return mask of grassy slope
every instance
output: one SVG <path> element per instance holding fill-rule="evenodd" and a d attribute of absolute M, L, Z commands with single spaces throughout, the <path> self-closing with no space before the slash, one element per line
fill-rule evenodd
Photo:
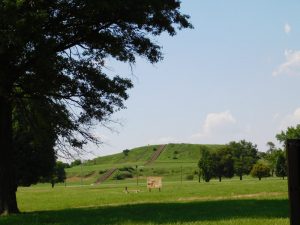
<path fill-rule="evenodd" d="M 139 167 L 139 176 L 162 176 L 169 180 L 176 180 L 181 179 L 181 170 L 184 178 L 185 176 L 193 174 L 197 171 L 197 163 L 200 157 L 200 145 L 196 144 L 168 144 L 163 152 L 155 162 L 144 167 L 144 165 L 150 158 L 153 153 L 153 149 L 158 147 L 158 145 L 147 146 L 131 149 L 127 157 L 122 153 L 97 158 L 86 163 L 82 166 L 79 166 L 68 169 L 67 172 L 69 178 L 67 182 L 77 184 L 81 181 L 81 173 L 82 175 L 83 184 L 91 184 L 102 175 L 98 172 L 114 167 L 121 168 L 125 166 L 130 166 L 134 168 L 137 164 Z M 214 151 L 223 145 L 205 145 L 209 150 Z"/>
<path fill-rule="evenodd" d="M 56 225 L 84 225 L 88 224 L 123 225 L 148 225 L 152 224 L 171 225 L 179 224 L 188 225 L 214 225 L 218 224 L 231 225 L 280 225 L 288 225 L 287 181 L 278 179 L 265 179 L 261 181 L 250 179 L 241 181 L 234 179 L 219 183 L 214 180 L 209 183 L 185 182 L 164 182 L 162 192 L 155 190 L 148 192 L 144 182 L 138 186 L 121 181 L 117 184 L 106 184 L 101 186 L 63 187 L 54 188 L 37 186 L 28 188 L 19 188 L 18 193 L 18 199 L 20 208 L 25 214 L 7 217 L 0 217 L 0 225 L 35 225 L 39 224 Z M 125 184 L 130 191 L 140 189 L 139 193 L 132 192 L 128 194 L 123 193 Z"/>

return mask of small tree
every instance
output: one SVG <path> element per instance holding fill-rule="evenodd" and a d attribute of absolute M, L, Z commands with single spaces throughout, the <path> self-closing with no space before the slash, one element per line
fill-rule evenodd
<path fill-rule="evenodd" d="M 260 181 L 262 177 L 269 177 L 270 175 L 270 167 L 263 163 L 259 162 L 255 164 L 252 169 L 250 173 L 253 177 L 258 177 Z"/>
<path fill-rule="evenodd" d="M 123 153 L 125 156 L 129 156 L 128 155 L 130 151 L 131 150 L 126 149 L 124 151 L 123 149 Z"/>
<path fill-rule="evenodd" d="M 277 177 L 282 177 L 284 179 L 285 176 L 287 176 L 287 162 L 283 152 L 280 152 L 282 153 L 278 155 L 276 162 L 276 168 L 275 173 Z"/>
<path fill-rule="evenodd" d="M 205 181 L 205 182 L 209 182 L 210 180 L 214 175 L 215 167 L 215 163 L 214 163 L 212 155 L 206 148 L 202 148 L 201 153 L 202 156 L 200 160 L 199 161 L 198 166 L 200 169 L 202 173 L 202 176 Z"/>
<path fill-rule="evenodd" d="M 71 162 L 70 166 L 72 167 L 77 166 L 82 164 L 81 160 L 79 159 L 74 160 L 73 162 Z"/>
<path fill-rule="evenodd" d="M 64 183 L 66 179 L 65 164 L 65 163 L 58 161 L 57 161 L 52 173 L 46 180 L 41 180 L 43 181 L 52 183 L 51 184 L 52 188 L 54 188 L 55 184 L 58 183 Z"/>
<path fill-rule="evenodd" d="M 230 148 L 227 147 L 229 146 L 225 146 L 225 147 L 212 154 L 213 161 L 215 165 L 214 166 L 214 175 L 219 178 L 220 183 L 222 179 L 222 177 L 232 178 L 234 174 L 234 163 L 232 158 L 232 154 Z"/>
<path fill-rule="evenodd" d="M 233 141 L 229 143 L 227 147 L 231 149 L 233 156 L 235 173 L 240 177 L 240 180 L 242 180 L 242 176 L 245 174 L 249 174 L 253 166 L 257 161 L 259 157 L 258 156 L 258 152 L 257 145 L 250 142 L 244 141 L 246 140 L 242 140 L 238 142 Z"/>

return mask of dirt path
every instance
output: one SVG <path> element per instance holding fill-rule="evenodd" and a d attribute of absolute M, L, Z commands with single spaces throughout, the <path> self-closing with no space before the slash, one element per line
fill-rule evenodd
<path fill-rule="evenodd" d="M 155 161 L 160 155 L 163 151 L 165 149 L 166 145 L 160 145 L 157 150 L 153 153 L 151 157 L 145 164 L 146 165 L 147 165 Z"/>
<path fill-rule="evenodd" d="M 118 168 L 112 168 L 110 169 L 101 176 L 95 183 L 95 184 L 99 184 L 103 182 L 109 178 L 117 169 Z"/>

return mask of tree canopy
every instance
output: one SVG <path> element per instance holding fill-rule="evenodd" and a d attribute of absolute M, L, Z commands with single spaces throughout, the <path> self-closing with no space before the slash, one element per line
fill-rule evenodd
<path fill-rule="evenodd" d="M 51 134 L 48 140 L 44 137 L 39 140 L 48 141 L 49 152 L 56 154 L 58 149 L 68 155 L 69 146 L 79 150 L 88 141 L 99 142 L 90 132 L 90 128 L 97 122 L 103 123 L 109 120 L 110 114 L 125 107 L 123 102 L 128 98 L 127 90 L 132 87 L 131 81 L 118 75 L 109 75 L 105 73 L 106 58 L 110 57 L 123 62 L 134 63 L 137 55 L 146 58 L 149 62 L 154 63 L 162 59 L 161 47 L 156 42 L 154 37 L 166 32 L 172 36 L 176 34 L 176 29 L 192 28 L 187 16 L 180 12 L 180 0 L 149 0 L 141 1 L 133 0 L 129 1 L 115 0 L 94 0 L 88 1 L 78 0 L 58 1 L 32 0 L 28 1 L 2 0 L 0 5 L 0 142 L 2 146 L 0 152 L 0 214 L 18 211 L 15 195 L 18 184 L 16 176 L 17 172 L 13 165 L 21 163 L 15 155 L 19 155 L 21 151 L 28 151 L 22 156 L 35 157 L 34 148 L 39 149 L 39 141 L 34 139 L 34 145 L 21 149 L 13 140 L 13 136 L 20 142 L 24 141 L 23 133 L 27 134 L 29 140 L 38 135 L 47 120 L 47 128 Z M 12 124 L 19 124 L 23 118 L 30 122 L 16 127 Z M 32 112 L 42 113 L 40 118 Z M 19 130 L 23 140 L 19 140 L 18 132 Z"/>
<path fill-rule="evenodd" d="M 228 147 L 232 150 L 233 154 L 235 173 L 240 177 L 241 181 L 242 179 L 243 174 L 249 174 L 251 170 L 253 165 L 255 164 L 258 159 L 258 150 L 256 145 L 250 142 L 244 141 L 246 140 L 242 140 L 238 142 L 233 141 L 228 144 Z"/>
<path fill-rule="evenodd" d="M 285 143 L 287 139 L 300 139 L 300 124 L 299 124 L 294 127 L 288 127 L 286 131 L 280 131 L 282 132 L 276 135 L 277 140 L 283 144 L 285 147 Z"/>

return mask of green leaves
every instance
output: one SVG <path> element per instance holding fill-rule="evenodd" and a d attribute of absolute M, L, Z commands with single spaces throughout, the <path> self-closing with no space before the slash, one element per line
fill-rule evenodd
<path fill-rule="evenodd" d="M 286 131 L 281 131 L 281 133 L 277 134 L 276 137 L 278 141 L 285 145 L 286 140 L 289 139 L 299 139 L 300 137 L 300 124 L 296 125 L 296 127 L 288 127 Z"/>

